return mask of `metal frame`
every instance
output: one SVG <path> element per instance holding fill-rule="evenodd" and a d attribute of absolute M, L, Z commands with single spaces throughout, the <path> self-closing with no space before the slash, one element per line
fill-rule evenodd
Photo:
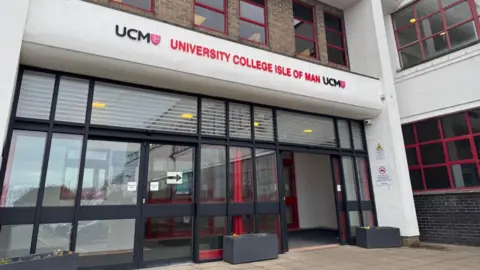
<path fill-rule="evenodd" d="M 313 29 L 313 38 L 310 38 L 299 35 L 295 33 L 295 39 L 301 39 L 309 42 L 313 42 L 314 43 L 315 55 L 314 57 L 310 56 L 307 57 L 311 57 L 315 59 L 319 59 L 320 53 L 319 55 L 318 46 L 317 26 L 316 17 L 316 7 L 310 4 L 297 0 L 293 0 L 293 5 L 297 4 L 305 7 L 311 9 L 313 21 L 311 22 L 306 21 L 302 19 L 297 18 L 294 13 L 293 18 L 307 24 L 312 25 Z M 300 55 L 300 52 L 295 54 Z"/>
<path fill-rule="evenodd" d="M 199 257 L 200 226 L 198 221 L 201 216 L 227 216 L 227 228 L 231 228 L 230 217 L 248 215 L 254 218 L 254 231 L 258 232 L 257 215 L 277 215 L 280 221 L 281 253 L 289 250 L 286 236 L 285 205 L 283 200 L 285 193 L 282 176 L 281 151 L 292 151 L 331 155 L 369 158 L 366 150 L 358 151 L 353 149 L 340 149 L 337 120 L 356 121 L 347 119 L 246 102 L 156 88 L 92 77 L 25 66 L 20 66 L 17 82 L 8 129 L 3 151 L 3 156 L 0 172 L 0 186 L 3 186 L 13 130 L 25 130 L 46 132 L 47 136 L 39 194 L 36 207 L 22 209 L 14 208 L 0 208 L 0 225 L 27 224 L 34 224 L 34 231 L 31 243 L 31 253 L 36 252 L 36 240 L 40 223 L 72 223 L 70 249 L 74 251 L 76 247 L 76 239 L 79 221 L 97 219 L 103 220 L 128 218 L 136 220 L 134 255 L 135 264 L 140 265 L 143 251 L 144 218 L 148 216 L 158 216 L 157 212 L 144 205 L 142 201 L 146 195 L 147 188 L 143 182 L 148 177 L 148 143 L 182 144 L 194 147 L 194 203 L 183 207 L 162 206 L 162 215 L 178 216 L 178 210 L 193 217 L 192 232 L 193 230 L 191 259 L 196 262 L 204 261 Z M 161 132 L 95 125 L 90 123 L 95 82 L 106 82 L 116 84 L 197 97 L 197 133 L 191 134 Z M 141 151 L 139 167 L 140 171 L 136 205 L 122 206 L 81 206 L 80 202 L 88 139 L 141 143 Z M 24 70 L 38 71 L 55 75 L 55 87 L 52 99 L 52 106 L 56 104 L 60 79 L 64 76 L 87 79 L 89 83 L 85 124 L 54 121 L 55 107 L 52 108 L 49 121 L 20 118 L 15 117 Z M 217 205 L 211 204 L 201 204 L 199 196 L 201 188 L 199 184 L 200 174 L 201 146 L 205 144 L 221 145 L 225 147 L 227 161 L 229 161 L 229 146 L 249 147 L 254 154 L 252 158 L 254 193 L 253 207 L 249 204 L 232 207 L 229 197 L 231 186 L 228 180 L 230 173 L 230 166 L 226 166 L 226 177 L 227 181 L 226 202 Z M 77 190 L 74 207 L 42 207 L 45 180 L 48 167 L 48 159 L 53 133 L 77 134 L 83 136 Z M 286 111 L 331 118 L 334 122 L 334 126 L 338 147 L 328 148 L 318 146 L 283 143 L 279 142 L 277 122 L 277 109 Z M 256 177 L 256 158 L 254 158 L 257 148 L 274 150 L 276 157 L 276 169 L 278 200 L 270 202 L 257 202 Z M 202 98 L 218 100 L 225 102 L 226 114 L 226 137 L 202 135 Z M 230 102 L 245 104 L 250 107 L 251 139 L 230 138 L 230 123 L 229 106 Z M 272 109 L 274 140 L 270 142 L 255 140 L 254 106 Z M 357 121 L 363 128 L 363 123 Z"/>
<path fill-rule="evenodd" d="M 269 0 L 263 0 L 265 4 L 261 5 L 251 0 L 241 0 L 239 1 L 238 12 L 239 20 L 251 24 L 264 28 L 265 38 L 265 42 L 259 42 L 247 39 L 247 38 L 240 37 L 240 39 L 258 44 L 267 46 L 269 45 L 269 41 L 268 34 L 269 33 L 268 26 L 267 2 Z M 252 20 L 242 16 L 241 10 L 241 6 L 242 2 L 263 9 L 264 18 L 264 22 L 262 23 Z"/>
<path fill-rule="evenodd" d="M 224 9 L 220 10 L 207 4 L 201 2 L 197 0 L 194 0 L 193 7 L 193 11 L 192 24 L 196 27 L 201 28 L 219 33 L 225 34 L 228 35 L 228 1 L 226 0 L 222 0 L 224 5 Z M 222 14 L 224 18 L 224 31 L 222 31 L 200 25 L 195 24 L 195 16 L 196 14 L 195 9 L 197 6 L 201 8 L 206 9 L 212 12 L 219 13 L 217 14 Z"/>
<path fill-rule="evenodd" d="M 345 63 L 343 64 L 334 62 L 330 60 L 330 58 L 327 60 L 331 63 L 332 63 L 349 68 L 349 64 L 348 55 L 347 45 L 346 34 L 344 20 L 343 16 L 341 16 L 331 13 L 333 12 L 324 11 L 324 15 L 328 15 L 332 17 L 334 17 L 340 20 L 341 26 L 341 33 L 337 30 L 325 27 L 325 33 L 330 32 L 340 36 L 342 41 L 342 47 L 340 47 L 336 45 L 331 44 L 328 42 L 328 38 L 326 38 L 327 47 L 332 48 L 338 51 L 342 51 L 345 59 Z"/>

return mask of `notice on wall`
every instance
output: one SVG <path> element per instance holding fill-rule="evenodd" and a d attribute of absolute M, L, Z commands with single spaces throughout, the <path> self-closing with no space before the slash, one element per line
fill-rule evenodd
<path fill-rule="evenodd" d="M 381 165 L 377 167 L 377 173 L 375 181 L 375 185 L 378 187 L 388 187 L 390 190 L 390 188 L 392 184 L 392 180 L 386 167 L 387 166 Z"/>
<path fill-rule="evenodd" d="M 136 191 L 137 189 L 137 183 L 135 182 L 128 182 L 127 187 L 127 191 Z"/>
<path fill-rule="evenodd" d="M 167 172 L 167 184 L 182 184 L 183 174 L 182 172 Z"/>
<path fill-rule="evenodd" d="M 377 143 L 376 150 L 376 160 L 379 161 L 384 161 L 386 159 L 385 154 L 384 148 L 383 147 L 381 143 Z"/>
<path fill-rule="evenodd" d="M 159 182 L 150 182 L 150 191 L 159 191 Z"/>

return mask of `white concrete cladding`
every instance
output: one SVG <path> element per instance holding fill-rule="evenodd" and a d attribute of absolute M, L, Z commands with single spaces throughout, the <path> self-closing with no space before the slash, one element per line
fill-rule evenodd
<path fill-rule="evenodd" d="M 380 84 L 378 80 L 318 65 L 213 37 L 153 20 L 148 19 L 81 1 L 55 0 L 36 0 L 31 3 L 25 33 L 21 59 L 22 63 L 96 76 L 192 92 L 256 102 L 260 103 L 358 119 L 370 118 L 379 114 L 381 106 L 380 95 Z M 146 40 L 133 40 L 127 36 L 121 37 L 116 34 L 116 24 L 120 27 L 118 32 L 123 33 L 123 27 L 139 30 L 144 34 L 157 34 L 161 41 L 156 45 Z M 271 72 L 235 64 L 236 55 L 251 59 L 266 62 L 262 68 L 273 70 Z M 193 53 L 172 49 L 170 41 L 179 41 L 186 42 L 189 49 L 196 47 Z M 276 74 L 276 66 L 291 69 L 290 76 Z M 320 83 L 306 80 L 306 73 L 320 76 L 312 79 L 320 78 Z M 328 78 L 337 80 L 339 85 L 333 86 L 322 82 Z M 294 70 L 302 72 L 302 78 L 294 78 Z M 201 55 L 207 53 L 211 57 L 198 55 L 198 49 Z M 340 87 L 341 81 L 345 83 L 345 88 Z M 134 31 L 130 34 L 138 34 Z"/>

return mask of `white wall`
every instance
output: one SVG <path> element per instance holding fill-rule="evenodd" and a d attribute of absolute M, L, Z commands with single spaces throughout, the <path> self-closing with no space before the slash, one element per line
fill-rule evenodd
<path fill-rule="evenodd" d="M 330 159 L 328 155 L 324 155 L 301 153 L 294 153 L 294 163 L 297 194 L 299 225 L 301 229 L 312 228 L 331 228 L 338 229 L 334 193 L 334 189 L 330 164 Z"/>

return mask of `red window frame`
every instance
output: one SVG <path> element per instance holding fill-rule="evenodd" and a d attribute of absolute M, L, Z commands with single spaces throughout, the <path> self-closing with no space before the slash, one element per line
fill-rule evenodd
<path fill-rule="evenodd" d="M 143 11 L 149 12 L 153 12 L 154 10 L 154 0 L 150 0 L 150 8 L 149 10 L 135 6 L 121 2 L 121 0 L 110 0 L 108 1 L 112 2 L 128 7 L 136 9 Z"/>
<path fill-rule="evenodd" d="M 228 18 L 227 20 L 228 15 L 227 0 L 223 0 L 223 5 L 224 9 L 222 10 L 216 8 L 202 3 L 198 2 L 198 0 L 194 0 L 194 2 L 193 23 L 195 27 L 206 29 L 212 31 L 218 32 L 219 33 L 228 34 Z M 223 32 L 218 30 L 200 25 L 195 24 L 195 16 L 196 14 L 195 9 L 197 6 L 206 9 L 210 10 L 210 11 L 222 14 L 224 18 L 224 30 Z"/>
<path fill-rule="evenodd" d="M 315 53 L 315 57 L 309 57 L 316 59 L 318 59 L 319 54 L 318 51 L 317 33 L 316 20 L 316 11 L 314 6 L 300 1 L 298 0 L 294 0 L 292 4 L 297 4 L 302 5 L 310 9 L 311 9 L 312 13 L 313 22 L 309 22 L 299 18 L 295 17 L 295 14 L 293 14 L 294 16 L 293 15 L 294 20 L 298 20 L 304 23 L 309 24 L 313 26 L 313 32 L 314 38 L 312 39 L 299 35 L 298 36 L 295 32 L 295 39 L 299 38 L 314 43 Z M 301 55 L 300 53 L 296 53 L 296 55 Z"/>
<path fill-rule="evenodd" d="M 324 14 L 328 14 L 330 16 L 338 18 L 341 22 L 341 29 L 343 31 L 339 32 L 335 29 L 327 28 L 325 24 L 325 31 L 327 32 L 331 32 L 337 35 L 340 35 L 342 39 L 342 47 L 339 47 L 335 45 L 331 44 L 328 43 L 328 38 L 326 38 L 327 43 L 327 47 L 333 48 L 334 49 L 343 51 L 345 59 L 345 64 L 341 64 L 333 62 L 330 61 L 330 56 L 328 60 L 330 64 L 331 63 L 342 66 L 349 67 L 349 62 L 348 58 L 347 45 L 345 32 L 345 26 L 343 17 L 326 11 L 325 10 Z"/>
<path fill-rule="evenodd" d="M 259 26 L 264 28 L 265 36 L 265 41 L 264 43 L 255 41 L 240 37 L 240 39 L 259 44 L 266 45 L 268 46 L 268 32 L 267 5 L 267 1 L 269 0 L 262 0 L 264 1 L 264 5 L 263 6 L 259 4 L 249 0 L 240 0 L 238 9 L 240 22 L 241 21 L 242 21 Z M 242 16 L 241 11 L 241 3 L 243 2 L 263 9 L 264 13 L 264 22 L 263 24 L 253 20 L 251 20 L 247 18 Z"/>
<path fill-rule="evenodd" d="M 478 152 L 480 149 L 477 149 L 475 143 L 475 137 L 479 137 L 480 133 L 473 133 L 468 110 L 464 112 L 457 112 L 439 117 L 435 118 L 439 131 L 440 139 L 437 139 L 424 142 L 419 142 L 417 132 L 417 123 L 432 119 L 427 119 L 414 123 L 407 124 L 412 126 L 415 143 L 411 144 L 405 145 L 405 149 L 415 149 L 417 161 L 417 165 L 408 165 L 409 171 L 420 171 L 422 180 L 423 189 L 413 190 L 414 193 L 421 193 L 427 191 L 463 190 L 471 190 L 480 189 L 480 186 L 470 187 L 461 187 L 459 188 L 455 187 L 453 176 L 451 169 L 452 165 L 471 164 L 476 164 L 477 168 L 477 172 L 480 178 L 480 165 L 478 156 Z M 442 118 L 453 115 L 459 114 L 460 113 L 464 114 L 465 119 L 468 130 L 468 134 L 454 137 L 445 138 L 441 122 Z M 446 167 L 450 184 L 450 188 L 432 189 L 427 189 L 424 169 L 433 168 L 437 168 L 440 167 Z M 442 145 L 443 153 L 445 157 L 445 162 L 431 165 L 423 165 L 422 158 L 420 150 L 420 146 L 431 144 L 435 144 L 436 143 L 441 143 Z M 457 160 L 451 161 L 449 155 L 447 147 L 447 143 L 458 141 L 462 140 L 469 140 L 470 148 L 472 155 L 472 159 Z"/>
<path fill-rule="evenodd" d="M 431 13 L 420 18 L 417 15 L 416 5 L 425 0 L 417 0 L 396 12 L 397 13 L 405 9 L 412 7 L 415 21 L 405 26 L 403 26 L 397 29 L 394 18 L 395 14 L 392 14 L 392 23 L 394 30 L 394 34 L 400 63 L 404 68 L 402 61 L 400 51 L 419 44 L 422 58 L 422 62 L 434 57 L 428 57 L 427 58 L 423 42 L 441 35 L 445 36 L 447 45 L 447 49 L 444 53 L 452 51 L 452 47 L 449 34 L 449 31 L 453 29 L 464 25 L 473 21 L 474 23 L 478 41 L 480 38 L 480 30 L 479 15 L 476 9 L 474 0 L 458 0 L 455 2 L 446 6 L 442 6 L 442 0 L 438 0 L 438 10 Z M 444 11 L 466 2 L 468 3 L 471 14 L 469 18 L 447 27 Z M 440 31 L 424 38 L 422 36 L 419 23 L 432 17 L 438 14 L 441 14 L 443 25 L 443 31 Z M 405 45 L 401 46 L 399 42 L 398 34 L 403 31 L 412 27 L 415 27 L 416 35 L 416 40 Z M 408 65 L 405 67 L 410 67 L 418 64 Z"/>

